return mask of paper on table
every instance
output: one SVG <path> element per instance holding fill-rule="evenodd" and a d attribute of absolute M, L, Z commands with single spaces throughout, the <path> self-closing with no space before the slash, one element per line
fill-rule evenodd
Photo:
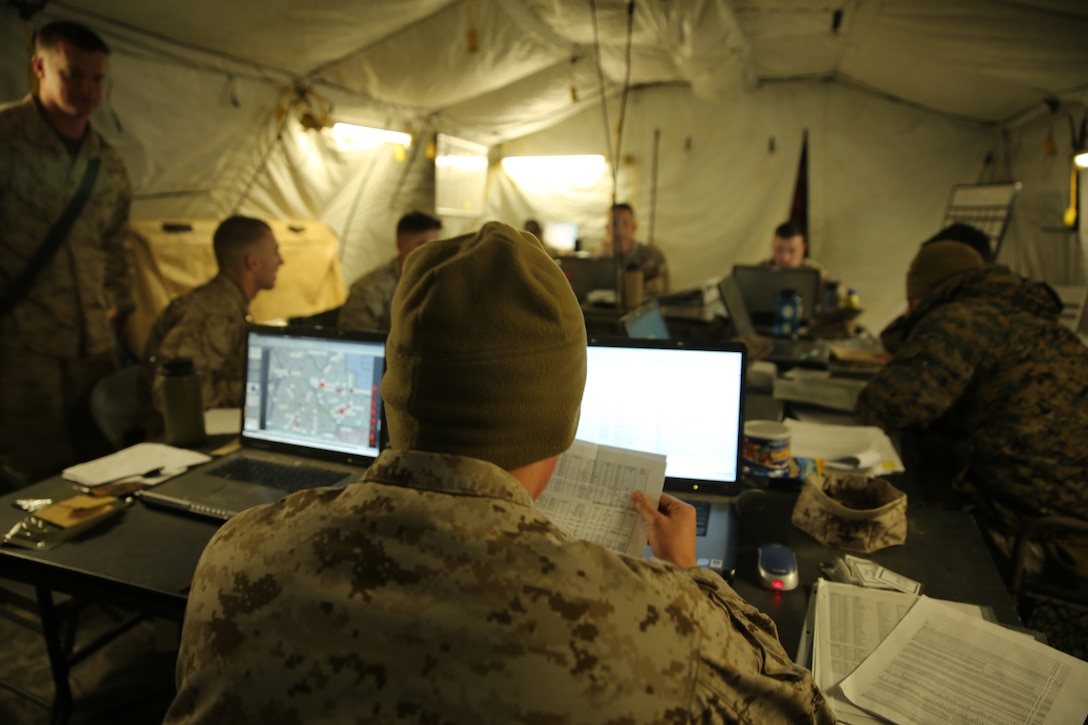
<path fill-rule="evenodd" d="M 95 486 L 129 476 L 137 476 L 155 468 L 162 467 L 162 475 L 156 478 L 165 478 L 183 471 L 191 466 L 208 461 L 210 457 L 202 453 L 158 443 L 140 443 L 104 457 L 67 468 L 62 473 L 64 478 L 86 486 Z"/>
<path fill-rule="evenodd" d="M 241 431 L 241 410 L 237 408 L 212 408 L 204 411 L 205 434 L 209 435 L 236 434 Z"/>
<path fill-rule="evenodd" d="M 576 440 L 569 450 L 563 453 L 547 486 L 536 502 L 536 508 L 546 514 L 555 524 L 575 537 L 602 545 L 614 551 L 636 557 L 642 557 L 647 541 L 647 531 L 645 523 L 630 501 L 631 492 L 638 490 L 657 503 L 663 490 L 666 456 L 640 452 Z"/>
<path fill-rule="evenodd" d="M 844 700 L 838 684 L 879 645 L 918 600 L 918 596 L 895 591 L 867 589 L 849 584 L 830 582 L 822 579 L 817 582 L 812 658 L 814 679 L 827 698 L 839 722 L 856 725 L 883 722 Z M 982 618 L 982 609 L 975 605 L 948 603 L 963 610 L 968 616 Z"/>
<path fill-rule="evenodd" d="M 892 441 L 880 428 L 868 426 L 833 425 L 785 419 L 784 423 L 791 429 L 791 455 L 798 457 L 822 458 L 828 461 L 853 457 L 870 464 L 867 468 L 859 465 L 856 472 L 876 475 L 906 471 Z"/>
<path fill-rule="evenodd" d="M 1083 722 L 1088 714 L 1088 663 L 997 625 L 967 616 L 941 603 L 923 596 L 878 647 L 842 683 L 842 692 L 857 705 L 897 723 L 976 722 L 1013 725 Z"/>

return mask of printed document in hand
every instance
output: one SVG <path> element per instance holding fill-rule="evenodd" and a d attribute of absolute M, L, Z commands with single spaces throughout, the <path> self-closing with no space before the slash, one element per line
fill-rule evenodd
<path fill-rule="evenodd" d="M 1088 663 L 993 623 L 974 618 L 923 595 L 881 644 L 841 683 L 842 691 L 854 704 L 896 723 L 938 723 L 981 722 L 996 725 L 1083 723 L 1088 712 Z"/>
<path fill-rule="evenodd" d="M 656 504 L 663 490 L 666 459 L 664 455 L 634 451 L 577 440 L 561 457 L 547 486 L 536 502 L 536 508 L 546 514 L 556 525 L 576 538 L 599 544 L 614 551 L 634 557 L 642 557 L 647 543 L 647 527 L 630 500 L 630 494 L 638 489 Z"/>

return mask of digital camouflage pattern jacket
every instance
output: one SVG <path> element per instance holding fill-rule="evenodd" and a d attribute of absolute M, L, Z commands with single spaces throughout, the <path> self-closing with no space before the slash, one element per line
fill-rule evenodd
<path fill-rule="evenodd" d="M 905 341 L 891 361 L 872 379 L 859 398 L 859 413 L 865 423 L 877 425 L 891 433 L 922 432 L 953 442 L 966 462 L 965 481 L 991 529 L 1006 535 L 1015 533 L 1027 518 L 1055 512 L 1088 521 L 1088 350 L 1074 333 L 1057 322 L 1062 303 L 1048 286 L 1022 278 L 1002 266 L 990 266 L 954 277 L 927 296 L 904 322 Z"/>
<path fill-rule="evenodd" d="M 0 290 L 18 278 L 78 190 L 91 158 L 101 158 L 98 175 L 89 197 L 65 239 L 22 300 L 0 323 L 0 337 L 8 344 L 45 355 L 68 359 L 111 352 L 114 343 L 105 314 L 111 308 L 130 312 L 132 307 L 129 213 L 133 193 L 128 174 L 119 154 L 89 125 L 75 158 L 40 112 L 32 95 L 19 102 L 0 104 Z"/>
<path fill-rule="evenodd" d="M 149 334 L 144 354 L 144 381 L 153 388 L 151 397 L 155 410 L 162 412 L 159 372 L 164 361 L 176 357 L 190 357 L 201 380 L 202 405 L 204 409 L 221 407 L 236 408 L 243 404 L 245 366 L 246 330 L 249 320 L 248 299 L 237 283 L 221 273 L 208 282 L 172 300 L 155 321 Z"/>
<path fill-rule="evenodd" d="M 662 561 L 631 559 L 568 536 L 537 510 L 522 484 L 503 470 L 482 460 L 410 451 L 384 451 L 358 484 L 299 492 L 279 502 L 251 509 L 228 521 L 213 538 L 198 564 L 185 617 L 177 674 L 178 691 L 166 723 L 280 722 L 575 723 L 830 723 L 835 719 L 808 671 L 793 664 L 779 642 L 772 621 L 746 603 L 716 574 L 704 569 L 683 570 Z"/>
<path fill-rule="evenodd" d="M 401 274 L 401 266 L 399 257 L 394 257 L 388 262 L 362 276 L 351 285 L 347 299 L 340 311 L 337 325 L 339 329 L 388 331 L 391 326 L 391 309 L 393 296 Z"/>

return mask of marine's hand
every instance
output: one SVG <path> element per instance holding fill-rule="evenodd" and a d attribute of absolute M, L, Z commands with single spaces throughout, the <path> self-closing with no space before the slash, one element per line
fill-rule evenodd
<path fill-rule="evenodd" d="M 647 523 L 649 543 L 655 556 L 684 568 L 696 567 L 695 545 L 696 523 L 696 513 L 694 507 L 667 494 L 662 493 L 659 505 L 655 508 L 652 501 L 642 493 L 637 491 L 632 494 L 631 499 L 636 509 Z"/>
<path fill-rule="evenodd" d="M 107 321 L 114 336 L 118 338 L 122 337 L 127 322 L 131 312 L 127 310 L 119 310 L 113 307 L 107 311 Z"/>

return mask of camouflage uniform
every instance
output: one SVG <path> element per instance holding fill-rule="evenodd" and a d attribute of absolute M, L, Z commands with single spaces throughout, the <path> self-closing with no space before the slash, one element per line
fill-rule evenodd
<path fill-rule="evenodd" d="M 410 451 L 385 451 L 359 484 L 301 492 L 234 517 L 215 535 L 198 564 L 186 614 L 178 663 L 178 694 L 164 722 L 387 722 L 482 723 L 833 722 L 833 716 L 807 670 L 793 664 L 778 641 L 772 621 L 739 598 L 719 576 L 704 569 L 681 570 L 663 561 L 630 559 L 568 536 L 535 509 L 525 489 L 510 474 L 482 460 Z"/>
<path fill-rule="evenodd" d="M 18 278 L 78 189 L 90 159 L 101 158 L 101 167 L 90 196 L 66 238 L 22 301 L 0 321 L 0 387 L 5 391 L 0 401 L 0 459 L 30 479 L 47 475 L 75 461 L 78 438 L 68 435 L 74 410 L 96 381 L 116 367 L 113 340 L 105 314 L 111 307 L 123 312 L 132 310 L 128 220 L 132 194 L 131 184 L 120 155 L 89 126 L 75 157 L 42 115 L 31 95 L 20 102 L 0 105 L 0 288 Z"/>
<path fill-rule="evenodd" d="M 173 357 L 191 357 L 201 380 L 202 405 L 206 409 L 220 407 L 241 407 L 244 396 L 243 388 L 245 367 L 246 325 L 250 321 L 247 297 L 237 283 L 221 273 L 210 281 L 172 300 L 156 320 L 149 334 L 144 356 L 145 384 L 151 385 L 153 406 L 158 412 L 162 411 L 159 372 L 162 362 Z M 157 430 L 151 425 L 151 433 Z"/>
<path fill-rule="evenodd" d="M 659 247 L 635 242 L 632 250 L 624 255 L 624 265 L 635 264 L 643 271 L 644 292 L 648 294 L 663 294 L 668 292 L 669 286 L 667 261 Z M 606 242 L 597 249 L 595 256 L 610 256 L 610 245 Z"/>
<path fill-rule="evenodd" d="M 955 452 L 949 457 L 963 461 L 962 484 L 977 502 L 979 518 L 999 547 L 1008 553 L 1010 540 L 1028 518 L 1055 512 L 1088 521 L 1088 350 L 1071 331 L 1056 322 L 1062 305 L 1047 285 L 1033 283 L 1000 266 L 982 268 L 956 276 L 930 293 L 904 322 L 906 339 L 894 357 L 869 384 L 859 397 L 859 413 L 864 421 L 894 433 L 922 433 L 935 444 Z M 1088 546 L 1071 539 L 1050 552 L 1051 557 L 1088 573 Z"/>
<path fill-rule="evenodd" d="M 391 304 L 396 287 L 401 275 L 401 265 L 398 257 L 394 257 L 387 263 L 362 276 L 351 285 L 347 299 L 340 311 L 337 325 L 339 329 L 389 331 L 391 324 Z"/>

